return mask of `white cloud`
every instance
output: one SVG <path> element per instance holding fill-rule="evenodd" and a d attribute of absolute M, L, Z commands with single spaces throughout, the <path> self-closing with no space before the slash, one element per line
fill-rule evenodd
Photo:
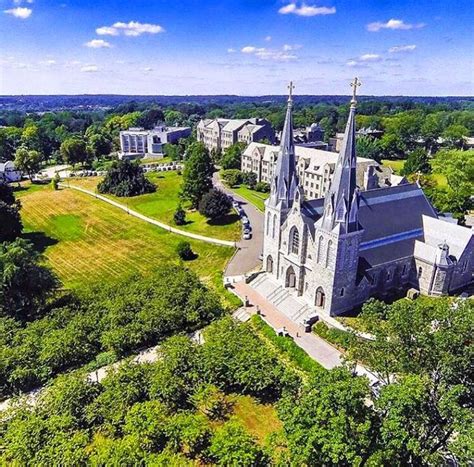
<path fill-rule="evenodd" d="M 33 4 L 34 2 L 34 0 L 13 0 L 13 3 L 16 5 L 21 5 L 22 3 Z"/>
<path fill-rule="evenodd" d="M 260 48 L 253 46 L 246 46 L 241 49 L 241 52 L 245 54 L 250 54 L 262 60 L 267 60 L 280 61 L 280 62 L 296 60 L 298 57 L 294 54 L 289 52 L 296 49 L 301 47 L 299 46 L 292 46 L 286 45 L 279 49 L 268 49 L 264 47 Z"/>
<path fill-rule="evenodd" d="M 302 46 L 297 44 L 298 45 L 292 45 L 286 44 L 282 46 L 283 51 L 292 51 L 296 50 L 301 49 Z"/>
<path fill-rule="evenodd" d="M 106 35 L 117 36 L 119 35 L 119 31 L 113 27 L 104 26 L 96 29 L 96 33 L 99 35 Z"/>
<path fill-rule="evenodd" d="M 145 72 L 149 72 L 153 71 L 153 68 L 149 67 L 147 67 L 142 70 Z"/>
<path fill-rule="evenodd" d="M 423 23 L 414 24 L 406 23 L 402 20 L 398 19 L 391 19 L 386 22 L 372 22 L 367 25 L 367 30 L 371 32 L 377 32 L 383 29 L 398 30 L 407 30 L 423 28 L 426 25 Z"/>
<path fill-rule="evenodd" d="M 272 40 L 272 36 L 269 35 L 264 38 L 264 39 L 266 42 L 270 42 Z"/>
<path fill-rule="evenodd" d="M 99 70 L 97 66 L 95 65 L 84 65 L 86 66 L 81 67 L 80 71 L 82 72 L 89 73 L 97 72 Z"/>
<path fill-rule="evenodd" d="M 369 53 L 367 54 L 361 55 L 359 58 L 359 60 L 365 62 L 369 61 L 373 62 L 380 61 L 381 59 L 380 55 L 376 54 Z"/>
<path fill-rule="evenodd" d="M 143 23 L 135 21 L 131 21 L 127 23 L 123 22 L 117 22 L 110 26 L 106 26 L 100 27 L 95 30 L 98 35 L 106 35 L 117 36 L 121 34 L 126 36 L 135 37 L 139 36 L 143 34 L 154 34 L 161 33 L 165 31 L 163 27 L 157 24 Z"/>
<path fill-rule="evenodd" d="M 237 51 L 233 48 L 228 48 L 227 51 L 229 53 L 234 53 Z"/>
<path fill-rule="evenodd" d="M 97 48 L 95 49 L 102 48 L 111 48 L 112 46 L 110 43 L 104 40 L 100 39 L 94 39 L 89 41 L 84 44 L 86 47 L 93 48 Z"/>
<path fill-rule="evenodd" d="M 347 62 L 347 66 L 353 67 L 358 65 L 358 62 L 355 60 L 351 60 Z"/>
<path fill-rule="evenodd" d="M 294 1 L 280 8 L 278 11 L 281 14 L 295 14 L 295 15 L 308 17 L 320 15 L 328 15 L 337 13 L 335 7 L 319 7 L 315 6 L 307 5 L 303 2 L 299 7 Z"/>
<path fill-rule="evenodd" d="M 26 19 L 30 17 L 33 11 L 29 8 L 23 7 L 17 7 L 10 9 L 4 10 L 4 13 L 9 14 L 17 18 L 24 19 Z"/>
<path fill-rule="evenodd" d="M 410 45 L 396 46 L 392 47 L 388 50 L 390 54 L 391 53 L 395 53 L 410 52 L 415 50 L 416 49 L 416 45 L 412 44 L 414 45 Z"/>
<path fill-rule="evenodd" d="M 57 61 L 53 59 L 50 59 L 42 61 L 39 62 L 41 65 L 52 66 L 57 64 Z"/>

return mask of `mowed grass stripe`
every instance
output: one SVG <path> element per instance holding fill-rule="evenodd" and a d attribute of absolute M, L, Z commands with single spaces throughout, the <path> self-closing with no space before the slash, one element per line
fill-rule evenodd
<path fill-rule="evenodd" d="M 75 287 L 102 281 L 111 281 L 135 272 L 147 273 L 163 262 L 180 262 L 175 252 L 176 244 L 184 239 L 137 219 L 114 207 L 80 192 L 66 189 L 55 191 L 46 186 L 21 192 L 22 216 L 27 232 L 43 232 L 50 239 L 45 239 L 48 245 L 44 253 L 47 260 L 56 271 L 66 286 Z M 198 255 L 198 259 L 186 264 L 202 277 L 207 278 L 215 284 L 217 278 L 232 254 L 234 249 L 204 243 L 189 239 L 193 249 Z M 62 218 L 57 216 L 67 216 L 68 223 L 67 230 L 61 223 Z M 71 223 L 71 215 L 78 216 Z"/>

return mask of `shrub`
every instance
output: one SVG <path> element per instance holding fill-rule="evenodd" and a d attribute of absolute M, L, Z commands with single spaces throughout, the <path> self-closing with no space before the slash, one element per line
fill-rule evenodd
<path fill-rule="evenodd" d="M 265 193 L 269 193 L 270 191 L 270 186 L 268 183 L 264 182 L 257 182 L 255 186 L 255 190 L 259 192 Z"/>
<path fill-rule="evenodd" d="M 219 190 L 213 189 L 203 196 L 202 200 L 199 204 L 199 212 L 206 217 L 210 219 L 216 219 L 224 216 L 229 213 L 232 206 L 232 204 L 228 196 L 223 192 Z"/>
<path fill-rule="evenodd" d="M 121 197 L 126 197 L 139 195 L 147 193 L 151 193 L 156 191 L 156 186 L 146 178 L 141 168 L 138 164 L 127 161 L 117 161 L 112 164 L 103 181 L 99 183 L 97 188 L 100 193 L 109 193 Z"/>
<path fill-rule="evenodd" d="M 223 170 L 221 173 L 223 180 L 231 187 L 236 186 L 242 183 L 242 177 L 243 175 L 241 171 L 237 169 L 229 169 L 227 170 Z"/>
<path fill-rule="evenodd" d="M 54 190 L 58 190 L 59 188 L 60 177 L 57 173 L 54 178 L 51 181 L 51 185 L 53 189 Z"/>
<path fill-rule="evenodd" d="M 187 224 L 186 223 L 186 214 L 184 210 L 181 205 L 178 205 L 173 217 L 174 219 L 174 223 L 179 226 Z"/>
<path fill-rule="evenodd" d="M 176 248 L 176 252 L 181 259 L 185 261 L 191 260 L 195 258 L 195 254 L 192 250 L 190 243 L 186 241 L 182 241 L 178 243 Z"/>
<path fill-rule="evenodd" d="M 18 237 L 21 233 L 23 226 L 21 218 L 19 211 L 19 207 L 15 204 L 10 205 L 0 200 L 0 242 L 7 241 L 11 241 Z"/>
<path fill-rule="evenodd" d="M 255 189 L 257 182 L 257 176 L 255 173 L 251 172 L 246 172 L 248 173 L 242 173 L 242 182 L 246 184 L 250 189 Z"/>

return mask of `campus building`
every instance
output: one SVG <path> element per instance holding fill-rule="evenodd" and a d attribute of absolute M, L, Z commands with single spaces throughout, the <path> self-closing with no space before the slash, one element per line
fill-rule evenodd
<path fill-rule="evenodd" d="M 271 125 L 267 120 L 258 118 L 242 119 L 227 119 L 219 118 L 217 119 L 204 119 L 200 121 L 197 127 L 197 140 L 204 143 L 209 151 L 223 151 L 232 145 L 239 142 L 247 144 L 258 141 L 267 140 L 270 142 L 274 142 L 274 131 Z"/>
<path fill-rule="evenodd" d="M 191 135 L 191 127 L 168 127 L 164 125 L 158 125 L 151 130 L 145 130 L 142 128 L 131 128 L 128 130 L 120 132 L 120 143 L 121 147 L 120 158 L 125 158 L 130 159 L 144 157 L 162 157 L 164 154 L 164 144 L 176 144 L 181 138 L 185 138 Z"/>
<path fill-rule="evenodd" d="M 265 296 L 277 299 L 278 306 L 282 306 L 293 296 L 307 305 L 293 315 L 293 319 L 300 321 L 315 313 L 338 315 L 358 307 L 371 297 L 384 298 L 404 295 L 409 288 L 415 288 L 424 294 L 438 296 L 458 291 L 472 282 L 474 259 L 474 241 L 471 229 L 441 220 L 418 184 L 406 183 L 362 191 L 357 180 L 357 161 L 355 139 L 356 96 L 354 91 L 343 142 L 329 187 L 324 197 L 307 201 L 301 183 L 293 138 L 292 97 L 290 93 L 282 139 L 271 187 L 271 194 L 266 202 L 263 259 L 266 272 L 253 282 L 256 290 L 266 290 Z"/>
<path fill-rule="evenodd" d="M 330 151 L 294 145 L 296 168 L 300 183 L 306 199 L 322 198 L 328 189 L 333 176 L 338 159 L 338 154 Z M 256 174 L 258 182 L 262 181 L 270 184 L 274 177 L 280 151 L 280 147 L 258 143 L 251 143 L 242 154 L 241 171 L 246 172 L 252 172 Z M 395 175 L 390 168 L 382 166 L 372 159 L 358 158 L 356 169 L 356 183 L 363 190 L 386 186 L 392 186 L 407 182 L 405 178 Z"/>

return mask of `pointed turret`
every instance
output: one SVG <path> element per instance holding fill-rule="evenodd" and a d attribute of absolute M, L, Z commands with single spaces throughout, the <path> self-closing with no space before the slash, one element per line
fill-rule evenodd
<path fill-rule="evenodd" d="M 332 230 L 337 227 L 341 233 L 348 233 L 358 229 L 358 215 L 359 193 L 356 183 L 356 169 L 357 165 L 355 145 L 355 135 L 356 93 L 357 87 L 361 84 L 357 77 L 351 85 L 353 88 L 353 95 L 350 108 L 349 116 L 346 127 L 343 142 L 330 187 L 325 197 L 324 212 L 321 224 L 322 227 L 328 230 Z"/>
<path fill-rule="evenodd" d="M 281 203 L 283 208 L 290 208 L 295 196 L 298 185 L 298 178 L 296 168 L 296 162 L 293 135 L 293 122 L 292 113 L 293 99 L 292 92 L 294 87 L 292 82 L 289 83 L 289 94 L 285 122 L 282 134 L 280 148 L 278 155 L 274 181 L 271 188 L 271 193 L 270 202 L 274 205 Z"/>

